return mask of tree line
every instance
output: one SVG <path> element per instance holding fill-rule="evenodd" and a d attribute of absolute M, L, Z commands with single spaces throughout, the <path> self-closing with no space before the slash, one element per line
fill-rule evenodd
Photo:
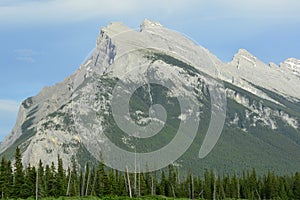
<path fill-rule="evenodd" d="M 2 156 L 0 167 L 0 189 L 2 198 L 23 198 L 34 197 L 38 198 L 45 197 L 76 196 L 127 196 L 131 197 L 160 195 L 177 198 L 182 197 L 194 199 L 194 198 L 213 199 L 237 198 L 250 199 L 273 199 L 277 198 L 286 199 L 300 199 L 300 173 L 298 172 L 292 175 L 279 176 L 270 170 L 267 174 L 260 176 L 257 175 L 255 169 L 244 172 L 241 176 L 226 174 L 221 176 L 212 170 L 206 170 L 202 176 L 195 176 L 191 172 L 187 172 L 185 176 L 179 174 L 179 169 L 173 165 L 169 165 L 167 169 L 154 172 L 142 173 L 126 173 L 107 168 L 100 162 L 98 166 L 90 166 L 87 162 L 84 168 L 79 169 L 74 157 L 72 159 L 72 166 L 67 169 L 63 169 L 63 160 L 58 156 L 57 165 L 53 164 L 44 166 L 40 160 L 38 167 L 28 165 L 24 168 L 22 164 L 22 156 L 19 148 L 16 148 L 14 163 Z"/>

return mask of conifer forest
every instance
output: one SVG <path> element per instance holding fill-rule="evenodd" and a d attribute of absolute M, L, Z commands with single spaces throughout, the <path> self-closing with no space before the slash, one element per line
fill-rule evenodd
<path fill-rule="evenodd" d="M 38 199 L 50 197 L 54 198 L 63 197 L 73 197 L 81 198 L 85 197 L 119 199 L 121 196 L 125 199 L 130 198 L 143 198 L 154 199 L 179 198 L 202 199 L 300 199 L 300 173 L 285 175 L 277 175 L 270 171 L 266 174 L 262 175 L 257 175 L 256 170 L 252 169 L 244 172 L 240 175 L 235 174 L 220 174 L 208 168 L 202 176 L 196 176 L 189 172 L 181 172 L 178 168 L 173 165 L 169 165 L 167 169 L 154 172 L 142 173 L 132 173 L 132 174 L 121 172 L 108 168 L 101 163 L 97 166 L 91 166 L 87 162 L 85 167 L 80 170 L 74 158 L 72 161 L 72 167 L 65 169 L 63 167 L 63 160 L 58 156 L 57 164 L 48 165 L 44 166 L 40 160 L 38 167 L 22 165 L 22 156 L 20 151 L 17 147 L 13 162 L 2 157 L 0 168 L 0 186 L 2 199 L 14 198 L 15 199 L 20 198 L 25 199 L 30 197 Z"/>

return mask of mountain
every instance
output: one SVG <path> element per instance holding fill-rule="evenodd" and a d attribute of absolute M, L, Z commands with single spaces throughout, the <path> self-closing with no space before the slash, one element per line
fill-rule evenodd
<path fill-rule="evenodd" d="M 23 165 L 37 165 L 40 159 L 46 164 L 56 163 L 58 153 L 64 161 L 64 168 L 69 166 L 73 155 L 80 165 L 89 162 L 96 164 L 101 157 L 108 166 L 124 170 L 136 170 L 137 167 L 152 170 L 161 168 L 172 162 L 184 170 L 190 170 L 196 173 L 202 173 L 205 168 L 213 168 L 221 172 L 239 172 L 255 167 L 260 174 L 270 169 L 278 173 L 287 173 L 299 170 L 300 162 L 300 61 L 294 58 L 287 59 L 278 66 L 274 63 L 266 64 L 244 49 L 240 49 L 231 62 L 224 63 L 206 49 L 197 45 L 179 33 L 168 29 L 156 22 L 144 20 L 137 32 L 120 23 L 112 23 L 101 29 L 96 41 L 96 46 L 92 54 L 72 75 L 56 85 L 44 88 L 38 95 L 26 99 L 21 105 L 16 124 L 11 132 L 1 144 L 0 154 L 12 159 L 16 146 L 20 147 L 23 154 Z"/>

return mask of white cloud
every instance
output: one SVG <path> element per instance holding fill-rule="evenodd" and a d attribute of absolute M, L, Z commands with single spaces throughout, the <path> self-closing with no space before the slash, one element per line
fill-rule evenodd
<path fill-rule="evenodd" d="M 300 13 L 298 9 L 300 6 L 300 0 L 213 0 L 209 1 L 205 0 L 174 0 L 170 1 L 152 0 L 62 0 L 3 0 L 0 4 L 0 24 L 4 25 L 25 24 L 38 24 L 74 22 L 90 19 L 101 18 L 113 18 L 118 17 L 125 18 L 134 18 L 138 15 L 140 18 L 152 16 L 158 17 L 162 17 L 166 16 L 175 20 L 183 18 L 187 19 L 194 18 L 193 20 L 214 19 L 221 21 L 225 18 L 244 18 L 258 21 L 262 20 L 266 21 L 279 20 L 300 21 Z"/>
<path fill-rule="evenodd" d="M 35 51 L 31 49 L 17 49 L 14 51 L 16 55 L 16 58 L 17 60 L 29 63 L 34 63 L 36 62 L 35 57 L 36 56 L 40 54 L 40 52 Z"/>
<path fill-rule="evenodd" d="M 34 58 L 33 57 L 23 56 L 19 56 L 15 58 L 20 61 L 22 61 L 28 63 L 35 63 L 36 62 Z"/>
<path fill-rule="evenodd" d="M 228 0 L 226 1 L 219 1 L 220 5 L 224 8 L 222 12 L 231 11 L 226 13 L 233 15 L 250 18 L 265 19 L 277 19 L 288 20 L 286 19 L 295 20 L 299 20 L 300 15 L 298 9 L 300 6 L 300 1 L 296 0 L 275 0 L 277 1 L 271 0 Z"/>
<path fill-rule="evenodd" d="M 185 9 L 195 8 L 195 4 L 199 5 L 198 0 L 173 0 L 170 4 L 170 1 L 152 0 L 111 0 L 46 0 L 42 1 L 32 0 L 15 0 L 9 1 L 5 0 L 4 3 L 0 4 L 0 23 L 4 24 L 21 23 L 21 24 L 34 23 L 61 22 L 77 21 L 100 17 L 122 16 L 139 14 L 143 15 L 151 13 L 159 13 L 160 15 L 169 14 L 179 15 L 182 13 L 176 12 Z"/>
<path fill-rule="evenodd" d="M 0 99 L 0 115 L 3 115 L 3 113 L 10 114 L 16 114 L 18 111 L 20 104 L 20 102 L 13 100 L 8 100 Z"/>
<path fill-rule="evenodd" d="M 18 101 L 12 100 L 8 100 L 0 99 L 0 141 L 4 139 L 4 137 L 8 135 L 8 134 L 11 130 L 16 120 L 17 115 L 20 104 Z"/>

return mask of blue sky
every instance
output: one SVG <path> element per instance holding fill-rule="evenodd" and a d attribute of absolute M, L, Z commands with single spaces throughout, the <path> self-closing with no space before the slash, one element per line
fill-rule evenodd
<path fill-rule="evenodd" d="M 95 41 L 100 28 L 112 21 L 120 21 L 133 28 L 138 28 L 140 23 L 146 18 L 154 21 L 158 21 L 166 27 L 179 31 L 191 38 L 197 43 L 207 48 L 225 62 L 229 61 L 239 48 L 245 48 L 267 64 L 272 61 L 278 64 L 291 56 L 300 59 L 299 37 L 300 33 L 300 0 L 174 0 L 170 1 L 156 0 L 14 0 L 0 0 L 0 142 L 9 133 L 15 123 L 19 105 L 26 98 L 37 94 L 43 87 L 52 85 L 62 80 L 76 70 L 95 45 Z"/>

